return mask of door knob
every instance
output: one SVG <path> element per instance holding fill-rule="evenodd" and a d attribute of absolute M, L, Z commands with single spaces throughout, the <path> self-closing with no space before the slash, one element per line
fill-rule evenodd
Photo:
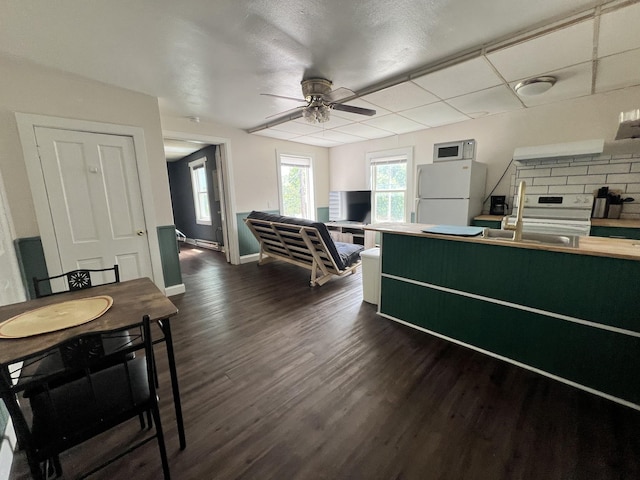
<path fill-rule="evenodd" d="M 139 230 L 136 232 L 138 236 L 144 236 L 145 234 L 146 233 L 142 230 Z"/>

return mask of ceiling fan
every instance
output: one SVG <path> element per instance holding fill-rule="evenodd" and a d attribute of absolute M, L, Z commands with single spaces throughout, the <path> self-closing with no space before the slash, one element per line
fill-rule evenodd
<path fill-rule="evenodd" d="M 307 104 L 272 116 L 281 116 L 290 115 L 289 120 L 303 117 L 311 123 L 321 123 L 326 122 L 331 118 L 329 113 L 331 109 L 352 113 L 370 116 L 377 114 L 375 110 L 342 104 L 341 101 L 355 96 L 354 92 L 346 88 L 339 88 L 332 91 L 332 82 L 326 79 L 318 78 L 312 78 L 301 81 L 303 99 L 292 97 L 270 94 L 260 94 L 262 95 L 288 99 L 306 103 Z"/>

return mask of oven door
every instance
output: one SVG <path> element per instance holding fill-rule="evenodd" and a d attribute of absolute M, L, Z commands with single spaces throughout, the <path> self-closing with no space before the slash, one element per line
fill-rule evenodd
<path fill-rule="evenodd" d="M 523 224 L 523 232 L 548 234 L 557 235 L 568 235 L 589 236 L 590 232 L 590 222 L 572 222 L 560 219 L 537 219 L 533 220 L 525 218 Z M 510 223 L 515 223 L 515 218 L 511 217 Z"/>

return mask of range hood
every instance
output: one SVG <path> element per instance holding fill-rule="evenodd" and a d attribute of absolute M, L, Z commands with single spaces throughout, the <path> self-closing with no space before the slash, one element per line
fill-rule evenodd
<path fill-rule="evenodd" d="M 590 140 L 557 144 L 553 144 L 527 147 L 519 147 L 515 149 L 513 156 L 513 161 L 520 161 L 548 159 L 554 159 L 566 157 L 586 156 L 597 155 L 601 154 L 604 149 L 604 139 L 597 139 L 595 140 Z"/>
<path fill-rule="evenodd" d="M 615 139 L 616 140 L 640 138 L 640 109 L 620 113 L 620 121 L 617 133 Z"/>

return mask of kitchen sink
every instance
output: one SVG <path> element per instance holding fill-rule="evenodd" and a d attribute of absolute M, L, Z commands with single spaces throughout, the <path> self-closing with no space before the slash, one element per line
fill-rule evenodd
<path fill-rule="evenodd" d="M 527 232 L 523 232 L 521 243 L 540 244 L 577 248 L 579 245 L 579 236 L 575 235 L 561 235 L 537 233 Z M 513 238 L 514 232 L 505 230 L 485 228 L 481 237 L 492 239 L 514 242 Z"/>

